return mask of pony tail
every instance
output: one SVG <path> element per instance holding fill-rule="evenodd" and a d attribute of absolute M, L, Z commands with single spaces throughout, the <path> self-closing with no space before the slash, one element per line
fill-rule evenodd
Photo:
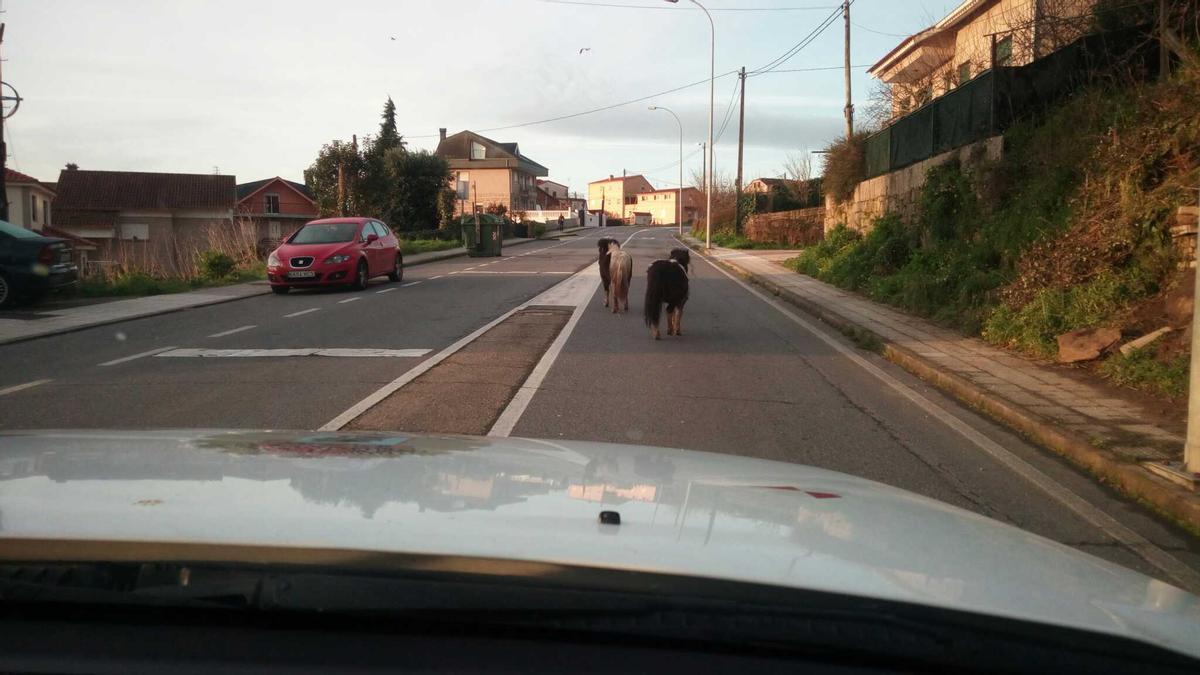
<path fill-rule="evenodd" d="M 656 326 L 660 323 L 661 315 L 661 308 L 665 286 L 663 278 L 663 267 L 661 261 L 654 261 L 647 270 L 647 283 L 644 306 L 644 320 L 648 327 Z"/>

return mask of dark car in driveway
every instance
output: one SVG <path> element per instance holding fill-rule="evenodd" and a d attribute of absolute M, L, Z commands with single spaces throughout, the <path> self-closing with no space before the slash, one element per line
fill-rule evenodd
<path fill-rule="evenodd" d="M 403 274 L 403 260 L 396 235 L 383 222 L 368 218 L 332 218 L 309 222 L 294 233 L 268 257 L 268 279 L 274 293 L 287 293 L 290 289 L 326 286 L 349 286 L 364 290 L 370 278 L 386 275 L 392 282 L 401 281 Z"/>
<path fill-rule="evenodd" d="M 72 248 L 66 240 L 54 237 L 49 237 L 0 220 L 0 306 L 7 306 L 21 299 L 35 300 L 48 292 L 71 286 L 78 281 L 78 268 L 72 261 Z"/>

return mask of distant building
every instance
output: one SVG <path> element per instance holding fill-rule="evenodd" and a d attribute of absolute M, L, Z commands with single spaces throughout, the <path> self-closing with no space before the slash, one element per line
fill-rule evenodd
<path fill-rule="evenodd" d="M 568 186 L 546 179 L 538 179 L 536 185 L 545 192 L 552 198 L 558 200 L 568 199 Z"/>
<path fill-rule="evenodd" d="M 638 194 L 653 192 L 655 188 L 641 175 L 621 177 L 609 176 L 609 178 L 589 183 L 588 200 L 587 205 L 589 210 L 604 210 L 607 215 L 612 218 L 630 219 L 633 212 L 637 210 Z"/>
<path fill-rule="evenodd" d="M 501 143 L 467 130 L 447 137 L 445 129 L 440 129 L 441 139 L 435 153 L 447 160 L 454 175 L 456 185 L 465 186 L 466 193 L 456 200 L 456 213 L 471 212 L 475 204 L 482 208 L 502 205 L 508 212 L 533 210 L 538 207 L 536 179 L 550 175 L 548 169 L 521 153 L 517 143 Z"/>
<path fill-rule="evenodd" d="M 60 173 L 54 205 L 54 228 L 97 243 L 96 259 L 101 261 L 130 264 L 153 271 L 176 272 L 199 252 L 210 248 L 213 233 L 232 224 L 236 200 L 235 177 L 230 175 L 155 173 L 66 169 Z"/>
<path fill-rule="evenodd" d="M 1090 11 L 1098 0 L 965 0 L 937 23 L 903 40 L 868 70 L 868 74 L 891 86 L 893 116 L 900 116 L 950 91 L 992 67 L 993 57 L 997 66 L 1019 66 L 1028 64 L 1066 45 L 1085 34 L 1091 25 Z"/>
<path fill-rule="evenodd" d="M 236 212 L 239 219 L 247 219 L 255 225 L 260 248 L 274 248 L 280 241 L 305 223 L 319 217 L 319 209 L 310 190 L 305 185 L 277 177 L 240 184 L 236 186 L 237 197 Z"/>
<path fill-rule="evenodd" d="M 745 188 L 745 192 L 756 194 L 767 194 L 776 188 L 793 187 L 797 186 L 799 181 L 792 180 L 781 178 L 775 178 L 763 177 L 754 179 L 747 184 Z"/>
<path fill-rule="evenodd" d="M 9 206 L 9 222 L 26 229 L 39 231 L 44 227 L 52 224 L 51 206 L 56 194 L 53 188 L 28 175 L 6 168 L 5 173 L 5 190 Z"/>
<path fill-rule="evenodd" d="M 679 190 L 669 189 L 637 194 L 638 201 L 635 212 L 648 214 L 651 219 L 650 224 L 657 225 L 677 224 L 677 212 L 676 201 L 679 194 Z M 705 195 L 695 187 L 687 187 L 682 190 L 683 202 L 682 216 L 684 224 L 689 224 L 695 221 L 702 210 Z"/>

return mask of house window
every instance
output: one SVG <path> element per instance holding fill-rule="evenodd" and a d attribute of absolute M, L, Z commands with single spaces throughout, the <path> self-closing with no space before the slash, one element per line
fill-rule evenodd
<path fill-rule="evenodd" d="M 971 76 L 971 66 L 970 62 L 965 62 L 960 64 L 957 70 L 957 81 L 960 86 L 970 80 Z"/>
<path fill-rule="evenodd" d="M 267 194 L 265 197 L 265 213 L 274 214 L 280 213 L 279 195 L 275 194 Z"/>
<path fill-rule="evenodd" d="M 42 213 L 43 223 L 47 225 L 51 225 L 50 205 L 48 200 L 42 200 Z"/>
<path fill-rule="evenodd" d="M 1000 67 L 1009 65 L 1012 60 L 1013 44 L 1011 35 L 1010 35 L 996 42 L 995 46 L 994 61 L 996 66 Z"/>
<path fill-rule="evenodd" d="M 477 142 L 472 142 L 471 147 L 471 160 L 482 160 L 486 158 L 486 150 L 485 146 Z"/>
<path fill-rule="evenodd" d="M 36 195 L 31 195 L 31 213 L 30 217 L 31 221 L 36 223 L 38 220 L 37 213 L 38 215 L 38 201 Z"/>
<path fill-rule="evenodd" d="M 138 241 L 144 241 L 149 239 L 149 226 L 146 224 L 123 224 L 120 226 L 121 238 L 125 240 Z"/>

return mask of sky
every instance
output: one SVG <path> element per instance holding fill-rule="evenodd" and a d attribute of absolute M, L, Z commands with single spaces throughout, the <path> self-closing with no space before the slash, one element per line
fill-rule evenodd
<path fill-rule="evenodd" d="M 699 143 L 708 137 L 709 24 L 694 4 L 640 0 L 404 0 L 4 0 L 3 78 L 24 100 L 5 126 L 11 168 L 51 182 L 68 161 L 85 169 L 234 174 L 241 183 L 277 175 L 299 181 L 325 142 L 375 133 L 386 97 L 396 101 L 399 128 L 413 148 L 434 150 L 439 129 L 477 131 L 497 141 L 519 143 L 522 153 L 550 169 L 550 178 L 584 194 L 590 181 L 625 172 L 645 174 L 659 189 L 678 184 L 679 128 L 668 113 L 648 110 L 650 104 L 671 108 L 683 122 L 685 184 L 702 168 Z M 776 70 L 746 79 L 745 178 L 781 175 L 789 158 L 809 156 L 843 132 L 843 25 L 840 19 Z M 715 105 L 718 131 L 733 98 L 737 77 L 720 75 L 743 67 L 758 70 L 798 43 L 837 8 L 832 0 L 709 0 L 716 28 Z M 950 0 L 856 0 L 852 7 L 852 64 L 872 65 L 907 35 L 930 24 L 958 4 Z M 717 173 L 731 176 L 736 168 L 737 120 L 736 109 L 715 150 Z M 852 84 L 856 106 L 865 108 L 871 84 L 864 67 L 854 68 Z M 599 112 L 541 124 L 526 124 L 637 99 L 694 83 L 701 84 Z"/>

